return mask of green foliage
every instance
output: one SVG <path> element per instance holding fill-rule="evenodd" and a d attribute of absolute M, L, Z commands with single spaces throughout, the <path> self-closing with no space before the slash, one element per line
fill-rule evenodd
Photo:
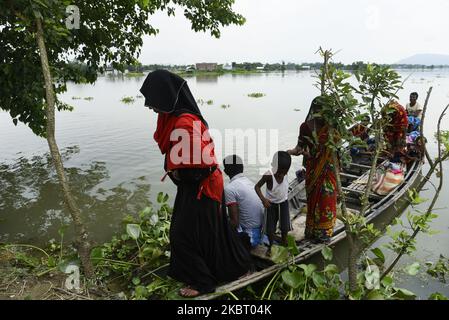
<path fill-rule="evenodd" d="M 398 254 L 406 254 L 408 255 L 412 253 L 416 250 L 416 240 L 413 235 L 419 231 L 431 235 L 438 232 L 430 229 L 430 223 L 439 215 L 425 212 L 424 213 L 417 210 L 417 212 L 413 213 L 409 211 L 406 213 L 407 225 L 400 219 L 395 219 L 394 224 L 400 225 L 402 228 L 394 232 L 391 226 L 387 226 L 387 233 L 392 240 L 385 246 L 389 249 Z M 425 199 L 421 199 L 415 192 L 410 192 L 411 202 L 417 204 L 426 201 Z"/>
<path fill-rule="evenodd" d="M 356 214 L 349 210 L 346 217 L 341 217 L 341 219 L 345 224 L 347 231 L 355 235 L 360 239 L 366 244 L 369 244 L 381 234 L 380 231 L 375 228 L 373 224 L 366 224 L 366 217 Z"/>
<path fill-rule="evenodd" d="M 449 300 L 447 297 L 442 294 L 437 292 L 438 293 L 434 293 L 429 296 L 428 300 Z"/>
<path fill-rule="evenodd" d="M 96 271 L 99 277 L 106 280 L 119 276 L 123 279 L 123 282 L 128 284 L 133 293 L 133 297 L 137 299 L 144 298 L 148 298 L 153 296 L 164 297 L 173 287 L 168 279 L 163 279 L 157 275 L 155 270 L 159 269 L 168 262 L 169 254 L 169 235 L 170 219 L 172 210 L 167 203 L 168 199 L 168 194 L 159 193 L 157 197 L 157 201 L 160 207 L 157 211 L 152 207 L 148 207 L 141 211 L 137 217 L 126 216 L 124 220 L 125 232 L 118 236 L 114 236 L 111 241 L 93 249 L 91 255 L 91 259 L 95 265 Z"/>
<path fill-rule="evenodd" d="M 342 284 L 341 278 L 338 273 L 338 268 L 334 265 L 328 265 L 324 270 L 318 271 L 316 265 L 312 264 L 307 265 L 303 264 L 299 265 L 292 265 L 282 272 L 280 279 L 271 285 L 276 288 L 277 295 L 283 299 L 294 300 L 330 300 L 339 299 L 341 296 L 339 291 Z"/>
<path fill-rule="evenodd" d="M 332 250 L 329 247 L 325 246 L 321 251 L 321 253 L 325 260 L 329 261 L 332 260 L 333 256 Z"/>
<path fill-rule="evenodd" d="M 449 272 L 449 259 L 446 258 L 442 255 L 440 255 L 439 260 L 435 263 L 430 262 L 426 263 L 427 267 L 428 267 L 427 272 L 430 275 L 435 278 L 438 278 L 441 282 L 446 283 L 446 277 Z"/>
<path fill-rule="evenodd" d="M 385 262 L 385 257 L 383 251 L 379 248 L 375 248 L 370 251 L 377 257 L 372 259 L 371 260 L 378 266 L 383 266 L 383 265 Z"/>
<path fill-rule="evenodd" d="M 367 259 L 364 267 L 364 271 L 359 273 L 357 277 L 358 289 L 354 292 L 350 292 L 348 287 L 346 287 L 348 299 L 354 300 L 365 299 L 370 300 L 408 300 L 415 299 L 416 295 L 408 290 L 396 287 L 393 278 L 387 275 L 381 280 L 381 266 L 377 264 L 373 264 L 373 259 Z M 379 251 L 375 252 L 381 256 Z"/>
<path fill-rule="evenodd" d="M 268 299 L 311 300 L 318 300 L 339 299 L 341 295 L 339 291 L 343 283 L 339 275 L 339 271 L 337 266 L 332 264 L 327 265 L 323 270 L 318 271 L 316 265 L 312 264 L 303 264 L 297 265 L 292 260 L 287 268 L 282 271 L 275 274 L 264 290 L 261 299 L 269 298 Z M 281 261 L 286 262 L 288 253 L 292 256 L 299 253 L 295 243 L 290 239 L 288 247 L 280 247 L 276 253 L 282 252 L 283 258 Z M 322 252 L 324 259 L 328 261 L 332 259 L 332 250 L 327 247 L 323 247 Z"/>
<path fill-rule="evenodd" d="M 402 83 L 399 74 L 388 66 L 383 66 L 375 64 L 368 64 L 355 73 L 355 76 L 359 83 L 359 85 L 356 91 L 361 97 L 363 102 L 361 106 L 365 106 L 371 113 L 376 111 L 375 107 L 378 106 L 377 113 L 381 110 L 384 103 L 389 101 L 394 98 L 399 99 L 397 95 L 398 90 L 402 89 Z M 375 114 L 375 118 L 378 118 L 379 114 Z M 384 97 L 387 101 L 381 101 Z"/>
<path fill-rule="evenodd" d="M 141 72 L 129 72 L 124 75 L 127 77 L 137 77 L 137 78 L 145 76 L 145 74 Z"/>
<path fill-rule="evenodd" d="M 404 268 L 405 272 L 406 272 L 410 275 L 414 276 L 418 274 L 420 270 L 420 264 L 417 262 L 414 263 Z"/>
<path fill-rule="evenodd" d="M 60 272 L 64 273 L 67 265 L 71 263 L 79 265 L 79 259 L 74 247 L 70 246 L 63 246 L 63 241 L 65 230 L 67 226 L 63 225 L 58 231 L 61 238 L 59 242 L 52 238 L 44 249 L 30 244 L 10 244 L 0 245 L 0 260 L 4 261 L 3 257 L 6 256 L 10 265 L 24 271 L 28 274 L 32 274 L 38 277 L 40 277 L 50 272 Z"/>
<path fill-rule="evenodd" d="M 437 141 L 441 141 L 440 142 L 444 148 L 443 147 L 442 154 L 442 158 L 446 158 L 449 157 L 449 131 L 445 130 L 441 130 L 440 133 L 439 137 L 437 132 L 436 134 L 435 132 L 435 137 Z"/>
<path fill-rule="evenodd" d="M 165 12 L 169 15 L 174 15 L 176 7 L 182 9 L 185 17 L 189 20 L 194 31 L 209 31 L 214 37 L 220 37 L 220 27 L 233 24 L 240 25 L 246 22 L 244 18 L 232 10 L 234 0 L 107 0 L 93 1 L 81 0 L 74 3 L 68 0 L 17 0 L 4 2 L 0 15 L 0 42 L 2 50 L 0 50 L 0 108 L 10 113 L 14 123 L 22 122 L 29 126 L 36 135 L 44 136 L 46 127 L 44 82 L 36 40 L 36 19 L 42 19 L 46 46 L 56 94 L 66 92 L 68 80 L 77 83 L 92 83 L 96 80 L 98 72 L 104 71 L 105 67 L 111 65 L 116 69 L 123 71 L 125 65 L 136 65 L 136 58 L 140 53 L 144 35 L 156 35 L 158 30 L 148 23 L 149 17 L 159 11 Z M 66 7 L 73 4 L 78 7 L 81 15 L 80 28 L 68 29 L 66 25 Z M 67 110 L 67 106 L 58 101 L 56 107 L 60 110 Z"/>

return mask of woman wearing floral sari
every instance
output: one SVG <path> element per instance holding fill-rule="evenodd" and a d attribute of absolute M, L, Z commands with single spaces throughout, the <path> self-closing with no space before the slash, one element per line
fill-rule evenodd
<path fill-rule="evenodd" d="M 382 111 L 383 116 L 386 120 L 384 127 L 384 136 L 387 143 L 387 151 L 391 154 L 393 162 L 400 162 L 402 157 L 406 155 L 406 137 L 408 125 L 408 119 L 406 109 L 396 101 L 393 101 L 386 105 Z"/>
<path fill-rule="evenodd" d="M 305 122 L 300 127 L 300 132 L 297 145 L 294 149 L 287 151 L 292 155 L 303 155 L 306 169 L 307 214 L 305 236 L 310 239 L 316 242 L 329 242 L 333 234 L 333 231 L 336 220 L 337 202 L 336 171 L 332 159 L 332 150 L 326 145 L 329 138 L 329 127 L 325 120 L 317 114 L 322 108 L 318 97 L 313 100 L 310 110 Z"/>

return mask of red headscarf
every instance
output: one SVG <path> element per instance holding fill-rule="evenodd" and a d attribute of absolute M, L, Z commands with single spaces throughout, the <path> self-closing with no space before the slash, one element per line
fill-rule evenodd
<path fill-rule="evenodd" d="M 145 97 L 145 105 L 159 111 L 157 127 L 154 137 L 162 153 L 167 156 L 167 171 L 184 168 L 216 168 L 208 177 L 201 182 L 198 197 L 203 194 L 221 203 L 223 192 L 223 178 L 215 157 L 213 143 L 209 136 L 207 125 L 185 80 L 178 76 L 166 70 L 157 70 L 148 74 L 140 90 Z M 183 129 L 184 136 L 176 137 L 175 129 Z M 189 152 L 181 148 L 186 142 Z M 173 132 L 175 141 L 170 140 Z M 172 152 L 173 147 L 177 148 Z"/>
<path fill-rule="evenodd" d="M 186 168 L 217 168 L 208 177 L 201 182 L 198 192 L 198 199 L 202 194 L 216 201 L 221 202 L 224 188 L 222 172 L 219 168 L 216 160 L 213 142 L 209 135 L 208 129 L 198 116 L 186 113 L 177 116 L 170 114 L 161 113 L 158 117 L 158 122 L 156 131 L 154 134 L 154 139 L 158 144 L 162 154 L 167 154 L 167 170 L 172 170 Z M 182 135 L 173 141 L 169 138 L 174 130 L 181 130 L 188 134 L 189 141 L 184 140 Z M 179 147 L 177 153 L 172 152 L 172 148 L 176 146 Z M 189 150 L 183 149 L 182 146 L 187 146 Z M 187 155 L 182 153 L 188 152 Z M 185 145 L 177 145 L 181 143 Z"/>

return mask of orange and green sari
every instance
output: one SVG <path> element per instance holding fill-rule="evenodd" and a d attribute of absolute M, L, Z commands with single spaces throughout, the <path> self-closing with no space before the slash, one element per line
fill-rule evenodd
<path fill-rule="evenodd" d="M 305 232 L 306 238 L 313 239 L 327 239 L 333 236 L 333 229 L 336 221 L 337 205 L 337 191 L 335 170 L 332 159 L 331 149 L 326 146 L 329 134 L 328 126 L 323 126 L 318 132 L 315 143 L 309 144 L 310 155 L 306 160 L 306 180 L 307 206 L 306 231 Z"/>
<path fill-rule="evenodd" d="M 394 156 L 401 156 L 405 155 L 406 151 L 406 132 L 408 125 L 408 119 L 406 109 L 396 101 L 393 101 L 385 107 L 383 111 L 383 116 L 387 118 L 388 120 L 384 128 L 384 136 L 386 141 L 388 145 L 388 151 Z"/>

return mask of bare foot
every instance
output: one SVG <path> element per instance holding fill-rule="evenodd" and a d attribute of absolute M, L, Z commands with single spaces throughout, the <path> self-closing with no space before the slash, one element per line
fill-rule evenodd
<path fill-rule="evenodd" d="M 179 292 L 180 296 L 188 298 L 191 298 L 196 297 L 200 295 L 200 292 L 196 290 L 191 288 L 192 287 L 186 287 L 179 290 Z"/>

